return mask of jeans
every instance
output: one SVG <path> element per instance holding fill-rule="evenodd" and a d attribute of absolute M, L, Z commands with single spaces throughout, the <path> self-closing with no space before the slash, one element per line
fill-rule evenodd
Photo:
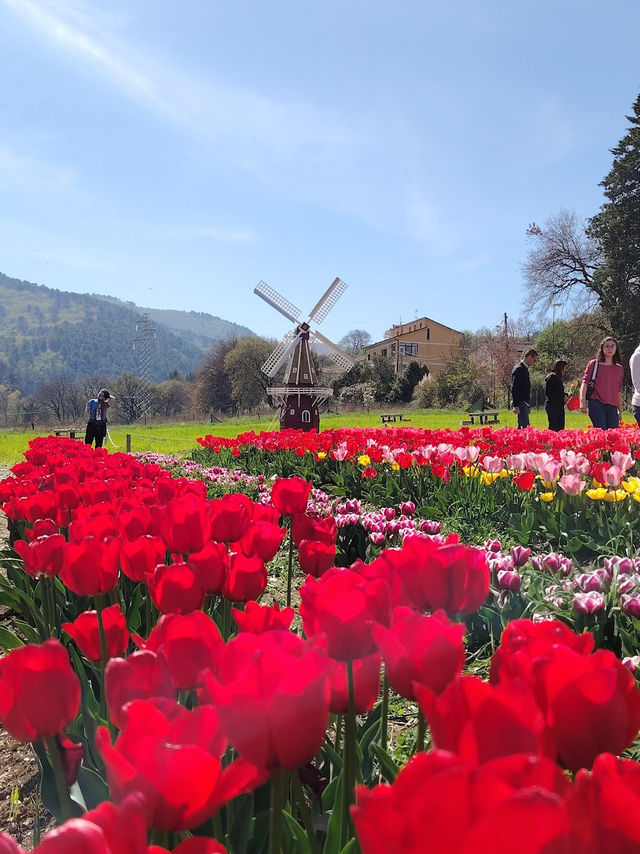
<path fill-rule="evenodd" d="M 633 413 L 636 420 L 639 426 L 640 426 L 640 406 L 635 406 L 634 404 L 633 409 Z"/>
<path fill-rule="evenodd" d="M 530 422 L 529 421 L 529 415 L 530 407 L 528 403 L 521 401 L 517 406 L 518 410 L 517 419 L 517 426 L 519 429 L 528 427 Z"/>
<path fill-rule="evenodd" d="M 604 429 L 613 429 L 619 427 L 619 414 L 616 406 L 609 404 L 605 404 L 598 400 L 592 398 L 588 403 L 588 413 L 594 427 Z"/>

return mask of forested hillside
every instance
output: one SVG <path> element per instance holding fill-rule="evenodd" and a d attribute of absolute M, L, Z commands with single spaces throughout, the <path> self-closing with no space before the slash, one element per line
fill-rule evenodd
<path fill-rule="evenodd" d="M 17 389 L 24 395 L 31 394 L 38 383 L 58 374 L 65 374 L 74 380 L 96 374 L 113 377 L 125 372 L 138 373 L 137 353 L 133 348 L 137 320 L 142 311 L 133 304 L 96 296 L 61 291 L 12 278 L 0 273 L 0 382 Z M 209 329 L 210 334 L 203 333 L 202 315 L 194 312 L 148 312 L 156 330 L 156 339 L 151 343 L 152 361 L 150 380 L 163 381 L 174 371 L 186 375 L 197 367 L 207 349 L 220 338 L 252 333 L 243 328 L 216 318 L 219 323 Z M 199 317 L 200 329 L 197 333 L 181 315 Z M 169 321 L 180 322 L 180 329 L 170 328 Z"/>

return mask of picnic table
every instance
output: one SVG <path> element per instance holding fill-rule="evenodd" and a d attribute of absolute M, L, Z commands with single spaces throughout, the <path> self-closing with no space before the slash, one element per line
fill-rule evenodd
<path fill-rule="evenodd" d="M 468 418 L 460 422 L 461 426 L 475 425 L 477 422 L 481 425 L 494 424 L 499 424 L 499 412 L 495 411 L 483 410 L 485 411 L 470 412 L 467 414 Z"/>
<path fill-rule="evenodd" d="M 412 419 L 405 417 L 403 413 L 387 413 L 380 415 L 382 423 L 385 424 L 398 421 L 403 422 L 407 422 Z"/>
<path fill-rule="evenodd" d="M 82 439 L 84 435 L 84 428 L 61 428 L 54 431 L 56 437 L 64 436 L 68 436 L 73 439 Z"/>

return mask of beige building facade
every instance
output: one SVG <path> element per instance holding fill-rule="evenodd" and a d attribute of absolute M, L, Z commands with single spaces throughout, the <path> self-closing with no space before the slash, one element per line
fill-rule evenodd
<path fill-rule="evenodd" d="M 436 374 L 459 352 L 461 333 L 428 317 L 422 317 L 406 323 L 393 325 L 387 332 L 387 338 L 364 348 L 361 358 L 369 361 L 375 356 L 382 356 L 393 361 L 395 372 L 399 373 L 412 361 L 427 365 L 431 374 Z"/>

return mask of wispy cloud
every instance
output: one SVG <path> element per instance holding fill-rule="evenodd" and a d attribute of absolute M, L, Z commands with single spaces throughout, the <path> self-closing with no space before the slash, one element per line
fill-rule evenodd
<path fill-rule="evenodd" d="M 174 66 L 164 57 L 161 63 L 130 46 L 122 22 L 79 0 L 50 0 L 46 6 L 35 0 L 0 0 L 21 15 L 49 41 L 99 70 L 125 95 L 186 129 L 201 139 L 229 143 L 225 153 L 245 168 L 256 169 L 265 156 L 282 159 L 297 155 L 319 161 L 352 146 L 355 133 L 332 111 L 302 100 L 272 98 L 262 93 L 239 87 L 223 79 L 206 80 L 189 75 Z"/>
<path fill-rule="evenodd" d="M 252 243 L 256 242 L 256 235 L 252 232 L 248 230 L 242 230 L 226 229 L 211 227 L 187 227 L 178 229 L 171 229 L 162 232 L 161 236 L 166 239 L 181 241 L 210 240 L 215 242 L 224 243 Z"/>
<path fill-rule="evenodd" d="M 13 148 L 4 143 L 0 142 L 0 187 L 16 187 L 28 191 L 68 196 L 79 192 L 72 169 L 55 165 L 25 154 L 19 153 Z"/>

